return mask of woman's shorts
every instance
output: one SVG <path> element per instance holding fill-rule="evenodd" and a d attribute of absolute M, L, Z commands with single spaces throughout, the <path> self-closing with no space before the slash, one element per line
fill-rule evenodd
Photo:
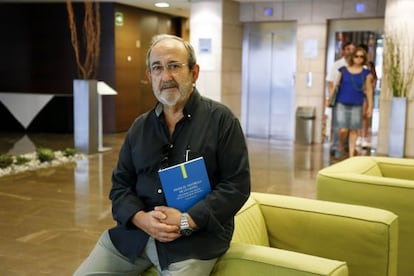
<path fill-rule="evenodd" d="M 362 105 L 346 105 L 341 103 L 337 103 L 336 107 L 336 126 L 339 128 L 345 128 L 354 130 L 361 129 L 362 127 L 363 112 L 362 111 Z"/>

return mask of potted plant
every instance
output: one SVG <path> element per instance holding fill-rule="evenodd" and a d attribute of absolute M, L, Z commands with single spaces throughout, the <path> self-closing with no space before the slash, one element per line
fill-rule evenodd
<path fill-rule="evenodd" d="M 98 83 L 96 77 L 99 63 L 101 26 L 100 17 L 100 3 L 87 0 L 84 3 L 82 33 L 78 33 L 77 22 L 71 0 L 67 0 L 66 3 L 71 39 L 78 71 L 78 79 L 74 79 L 73 86 L 74 108 L 74 143 L 77 150 L 88 154 L 98 152 L 98 140 L 99 124 L 98 120 L 99 98 L 97 89 Z"/>
<path fill-rule="evenodd" d="M 391 96 L 391 112 L 389 130 L 388 155 L 394 157 L 404 157 L 405 137 L 407 106 L 407 100 L 411 98 L 411 90 L 414 78 L 414 44 L 405 28 L 389 28 L 386 32 L 384 38 L 383 76 L 385 81 L 384 85 L 386 89 L 387 96 Z"/>

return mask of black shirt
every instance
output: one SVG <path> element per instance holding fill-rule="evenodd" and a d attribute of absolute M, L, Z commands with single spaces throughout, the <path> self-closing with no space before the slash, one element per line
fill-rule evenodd
<path fill-rule="evenodd" d="M 176 125 L 174 132 L 170 138 L 160 102 L 153 110 L 138 117 L 129 129 L 125 140 L 121 148 L 117 165 L 113 172 L 111 194 L 113 218 L 119 223 L 109 231 L 111 239 L 117 249 L 133 262 L 142 254 L 149 236 L 130 222 L 131 218 L 140 210 L 149 211 L 160 205 L 167 205 L 162 190 L 158 174 L 159 169 L 166 161 L 168 166 L 184 162 L 186 150 L 190 150 L 190 159 L 203 156 L 205 160 L 212 191 L 207 197 L 197 203 L 187 211 L 198 226 L 198 231 L 187 237 L 181 237 L 174 241 L 166 243 L 156 242 L 160 265 L 164 270 L 171 263 L 191 258 L 202 259 L 209 259 L 218 257 L 225 253 L 229 246 L 234 227 L 234 216 L 250 195 L 250 177 L 248 155 L 245 138 L 238 120 L 228 108 L 222 104 L 203 97 L 195 89 L 184 108 L 184 116 Z"/>

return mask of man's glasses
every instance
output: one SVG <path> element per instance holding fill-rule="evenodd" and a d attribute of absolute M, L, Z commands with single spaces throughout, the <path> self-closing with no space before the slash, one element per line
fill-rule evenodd
<path fill-rule="evenodd" d="M 171 62 L 173 63 L 169 63 L 166 65 L 159 65 L 161 64 L 153 65 L 151 68 L 151 73 L 155 75 L 161 75 L 164 70 L 166 70 L 170 73 L 174 74 L 180 71 L 183 67 L 187 65 L 188 64 L 176 62 Z"/>
<path fill-rule="evenodd" d="M 169 166 L 169 162 L 170 154 L 173 148 L 173 144 L 167 144 L 163 146 L 162 151 L 162 158 L 160 162 L 160 169 L 163 169 L 168 167 Z"/>

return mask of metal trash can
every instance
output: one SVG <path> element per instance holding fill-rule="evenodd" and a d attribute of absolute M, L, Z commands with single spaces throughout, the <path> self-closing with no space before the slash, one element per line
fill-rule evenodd
<path fill-rule="evenodd" d="M 296 120 L 295 141 L 296 143 L 305 144 L 313 144 L 314 128 L 314 124 L 316 113 L 315 107 L 309 106 L 298 106 L 296 113 Z"/>

